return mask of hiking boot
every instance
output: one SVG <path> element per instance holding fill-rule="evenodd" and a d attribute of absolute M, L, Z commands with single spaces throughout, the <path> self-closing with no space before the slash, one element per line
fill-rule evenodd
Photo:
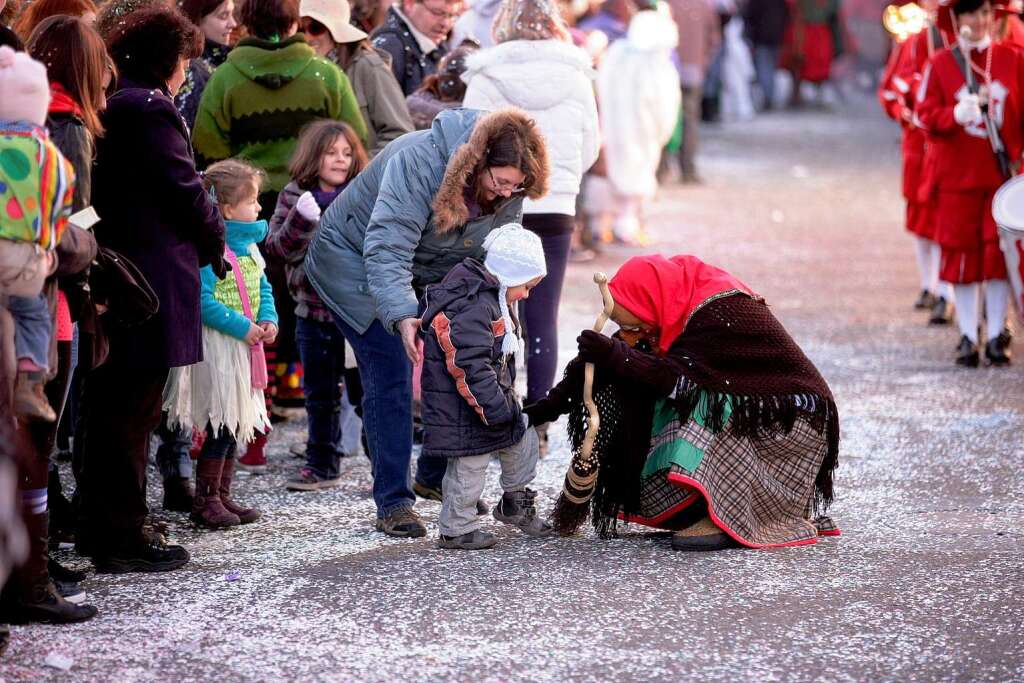
<path fill-rule="evenodd" d="M 286 485 L 286 490 L 297 491 L 312 491 L 336 487 L 341 483 L 340 477 L 329 478 L 320 476 L 314 472 L 311 468 L 305 467 L 299 471 L 298 475 L 288 481 Z"/>
<path fill-rule="evenodd" d="M 261 432 L 256 432 L 254 440 L 248 444 L 245 454 L 237 462 L 239 468 L 254 474 L 261 474 L 267 472 L 267 460 L 265 454 L 265 448 L 267 441 L 267 436 Z"/>
<path fill-rule="evenodd" d="M 94 563 L 99 573 L 160 572 L 175 570 L 187 564 L 190 558 L 186 549 L 178 545 L 167 544 L 157 535 L 146 536 L 141 534 L 136 538 L 109 549 L 93 548 Z"/>
<path fill-rule="evenodd" d="M 190 518 L 196 525 L 214 529 L 236 526 L 241 523 L 239 516 L 227 510 L 221 501 L 219 488 L 222 469 L 225 464 L 225 460 L 220 458 L 201 458 L 197 461 L 196 472 L 196 486 Z"/>
<path fill-rule="evenodd" d="M 530 489 L 525 488 L 519 491 L 505 492 L 498 504 L 494 507 L 493 515 L 496 520 L 517 527 L 529 536 L 538 537 L 545 537 L 550 535 L 553 530 L 550 524 L 537 517 L 535 502 L 538 493 Z"/>
<path fill-rule="evenodd" d="M 426 500 L 431 500 L 439 502 L 443 500 L 441 488 L 433 488 L 414 480 L 412 487 L 413 492 L 418 496 Z"/>
<path fill-rule="evenodd" d="M 936 298 L 929 290 L 923 289 L 915 302 L 913 308 L 919 310 L 930 309 L 935 305 Z"/>
<path fill-rule="evenodd" d="M 712 522 L 709 517 L 705 516 L 693 525 L 675 533 L 672 539 L 672 549 L 682 551 L 712 551 L 736 547 L 737 543 Z"/>
<path fill-rule="evenodd" d="M 41 623 L 48 624 L 64 624 L 77 623 L 91 619 L 97 614 L 97 609 L 91 605 L 81 605 L 70 602 L 61 596 L 51 580 L 32 587 L 22 595 L 12 595 L 5 600 L 4 611 L 11 624 Z"/>
<path fill-rule="evenodd" d="M 947 325 L 952 321 L 949 304 L 945 297 L 940 296 L 935 299 L 929 321 L 929 325 Z"/>
<path fill-rule="evenodd" d="M 963 366 L 975 368 L 979 366 L 979 352 L 977 344 L 973 343 L 966 335 L 963 335 L 956 350 L 956 364 Z"/>
<path fill-rule="evenodd" d="M 261 511 L 256 508 L 244 507 L 231 498 L 231 489 L 235 468 L 235 460 L 234 456 L 228 456 L 224 461 L 220 476 L 220 481 L 218 490 L 221 503 L 228 512 L 237 516 L 242 524 L 247 524 L 257 521 L 261 516 Z"/>
<path fill-rule="evenodd" d="M 163 509 L 168 511 L 183 512 L 187 513 L 192 511 L 194 500 L 194 493 L 190 481 L 183 477 L 177 476 L 164 479 L 163 484 L 164 488 Z"/>
<path fill-rule="evenodd" d="M 437 547 L 443 549 L 475 550 L 492 548 L 496 543 L 497 537 L 493 534 L 479 530 L 475 530 L 459 536 L 450 536 L 440 535 L 438 540 Z"/>
<path fill-rule="evenodd" d="M 490 512 L 490 508 L 486 501 L 482 498 L 477 500 L 476 507 L 476 513 L 478 516 L 482 516 L 486 515 Z"/>
<path fill-rule="evenodd" d="M 376 523 L 376 529 L 390 536 L 408 538 L 418 538 L 426 535 L 426 529 L 417 513 L 411 508 L 400 508 L 384 518 L 377 518 Z"/>
<path fill-rule="evenodd" d="M 57 417 L 44 392 L 45 373 L 41 371 L 23 371 L 18 372 L 13 401 L 15 416 L 28 420 L 54 423 Z"/>

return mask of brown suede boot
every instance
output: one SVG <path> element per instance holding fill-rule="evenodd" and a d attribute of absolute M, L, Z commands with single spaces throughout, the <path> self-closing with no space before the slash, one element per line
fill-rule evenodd
<path fill-rule="evenodd" d="M 239 516 L 227 510 L 221 502 L 219 490 L 221 473 L 225 463 L 224 459 L 216 458 L 200 458 L 196 464 L 196 483 L 191 516 L 192 521 L 201 526 L 212 528 L 220 528 L 236 526 L 241 523 Z"/>
<path fill-rule="evenodd" d="M 57 417 L 44 392 L 45 378 L 45 373 L 41 371 L 19 371 L 17 377 L 14 395 L 14 412 L 20 418 L 32 421 L 55 422 Z"/>
<path fill-rule="evenodd" d="M 241 524 L 246 524 L 251 523 L 259 519 L 261 515 L 260 509 L 254 508 L 247 508 L 240 505 L 231 499 L 231 489 L 235 468 L 235 458 L 229 455 L 224 461 L 222 472 L 221 470 L 219 489 L 220 499 L 225 509 L 239 517 Z"/>

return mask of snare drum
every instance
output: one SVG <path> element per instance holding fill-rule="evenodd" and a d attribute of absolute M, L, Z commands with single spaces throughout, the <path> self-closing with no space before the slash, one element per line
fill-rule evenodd
<path fill-rule="evenodd" d="M 1008 274 L 1014 297 L 1015 307 L 1020 319 L 1024 324 L 1024 175 L 1011 178 L 996 193 L 993 202 L 993 215 L 998 227 L 1001 248 L 1007 265 Z"/>

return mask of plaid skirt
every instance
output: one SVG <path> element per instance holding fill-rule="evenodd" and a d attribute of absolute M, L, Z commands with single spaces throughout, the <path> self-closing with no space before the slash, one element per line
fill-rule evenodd
<path fill-rule="evenodd" d="M 790 433 L 751 438 L 739 437 L 731 433 L 728 427 L 716 435 L 692 418 L 683 425 L 677 418 L 663 419 L 660 424 L 656 416 L 654 435 L 641 486 L 640 514 L 626 515 L 626 521 L 667 529 L 678 528 L 691 505 L 703 501 L 713 522 L 736 541 L 747 547 L 762 548 L 812 544 L 820 536 L 839 535 L 839 530 L 829 517 L 813 516 L 814 482 L 827 449 L 826 434 L 815 430 L 807 419 L 798 418 Z"/>

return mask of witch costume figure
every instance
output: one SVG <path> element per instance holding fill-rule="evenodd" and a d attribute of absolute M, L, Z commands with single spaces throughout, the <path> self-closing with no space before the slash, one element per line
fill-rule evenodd
<path fill-rule="evenodd" d="M 677 550 L 713 550 L 736 546 L 763 548 L 811 544 L 840 530 L 823 514 L 833 499 L 833 473 L 838 461 L 839 421 L 835 401 L 825 380 L 757 294 L 729 273 L 693 257 L 652 255 L 630 258 L 608 284 L 615 305 L 611 317 L 620 327 L 613 338 L 588 330 L 579 337 L 579 355 L 567 367 L 564 379 L 543 399 L 525 408 L 532 426 L 547 423 L 567 413 L 574 457 L 552 519 L 560 534 L 574 533 L 590 514 L 601 536 L 614 534 L 618 523 L 625 521 L 675 531 L 671 545 Z M 582 401 L 585 366 L 591 362 L 595 368 L 592 393 L 600 421 L 593 449 L 582 448 L 590 420 Z"/>

